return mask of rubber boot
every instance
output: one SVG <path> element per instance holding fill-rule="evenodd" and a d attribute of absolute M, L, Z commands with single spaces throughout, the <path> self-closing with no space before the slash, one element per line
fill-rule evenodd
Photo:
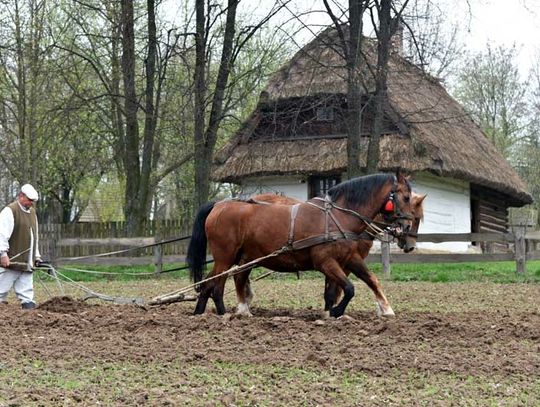
<path fill-rule="evenodd" d="M 36 305 L 34 302 L 24 302 L 26 303 L 22 303 L 21 308 L 27 310 L 35 309 Z"/>

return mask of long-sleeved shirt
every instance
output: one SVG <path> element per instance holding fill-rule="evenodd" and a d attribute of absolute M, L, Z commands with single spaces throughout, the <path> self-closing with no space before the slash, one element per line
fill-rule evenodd
<path fill-rule="evenodd" d="M 6 206 L 0 213 L 0 256 L 6 255 L 9 249 L 9 240 L 13 232 L 15 224 L 14 216 L 12 210 Z M 22 256 L 23 258 L 17 261 L 23 261 L 33 265 L 33 258 L 40 258 L 41 256 L 39 252 L 38 245 L 39 241 L 37 231 L 38 225 L 36 221 L 36 235 L 34 237 L 31 230 L 31 238 L 37 243 L 34 245 L 30 245 L 36 247 L 36 253 L 32 253 L 32 250 Z M 23 212 L 30 213 L 30 209 L 27 209 L 18 202 L 17 203 Z"/>

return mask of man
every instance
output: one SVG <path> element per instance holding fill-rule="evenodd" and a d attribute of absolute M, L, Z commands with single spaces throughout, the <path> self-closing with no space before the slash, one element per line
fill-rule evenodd
<path fill-rule="evenodd" d="M 38 193 L 31 184 L 25 184 L 21 188 L 16 200 L 4 208 L 0 213 L 0 303 L 5 303 L 9 291 L 12 287 L 20 301 L 23 309 L 32 309 L 36 306 L 33 300 L 34 293 L 33 286 L 33 266 L 40 262 L 40 254 L 38 248 L 38 223 L 35 209 L 33 207 L 34 202 L 38 200 Z"/>

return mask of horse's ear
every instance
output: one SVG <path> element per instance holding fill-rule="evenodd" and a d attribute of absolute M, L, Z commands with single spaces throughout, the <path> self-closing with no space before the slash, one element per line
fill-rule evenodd
<path fill-rule="evenodd" d="M 410 176 L 411 175 L 406 175 L 400 167 L 399 166 L 396 172 L 397 181 L 402 183 L 405 182 L 409 182 Z"/>
<path fill-rule="evenodd" d="M 419 206 L 422 203 L 427 196 L 427 194 L 423 194 L 425 195 L 418 195 L 418 197 L 416 198 L 416 202 Z"/>

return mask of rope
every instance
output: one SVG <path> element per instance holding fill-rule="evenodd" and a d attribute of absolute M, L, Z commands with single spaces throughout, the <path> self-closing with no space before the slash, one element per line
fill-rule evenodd
<path fill-rule="evenodd" d="M 163 270 L 160 272 L 106 272 L 94 270 L 80 269 L 78 268 L 62 266 L 60 269 L 68 271 L 73 271 L 83 273 L 99 275 L 105 275 L 118 276 L 123 275 L 140 276 L 144 276 L 161 275 L 161 274 L 189 269 L 189 265 L 179 267 L 165 270 Z M 205 265 L 213 262 L 213 260 L 209 260 L 203 263 Z"/>
<path fill-rule="evenodd" d="M 132 298 L 114 297 L 99 293 L 90 289 L 83 285 L 76 282 L 64 274 L 56 270 L 56 275 L 51 277 L 55 278 L 60 283 L 59 275 L 65 280 L 63 282 L 67 284 L 75 287 L 87 293 L 88 295 L 84 300 L 91 298 L 96 298 L 108 301 L 111 301 L 124 304 L 128 304 L 143 305 L 144 300 L 140 298 Z M 45 270 L 39 269 L 38 270 L 49 275 Z"/>
<path fill-rule="evenodd" d="M 45 284 L 40 273 L 39 277 L 40 276 L 38 281 L 42 284 L 41 285 L 47 294 L 50 300 L 52 297 L 52 295 L 50 291 Z"/>
<path fill-rule="evenodd" d="M 269 258 L 275 257 L 292 250 L 289 246 L 285 246 L 267 255 L 253 260 L 247 263 L 240 265 L 235 266 L 216 275 L 202 280 L 196 283 L 191 284 L 178 290 L 155 297 L 152 301 L 160 300 L 160 298 L 184 294 L 190 291 L 199 285 L 217 278 L 225 276 L 233 276 L 242 272 L 248 269 Z"/>
<path fill-rule="evenodd" d="M 101 257 L 128 252 L 134 250 L 143 249 L 160 245 L 173 242 L 185 240 L 191 238 L 191 235 L 187 235 L 181 237 L 164 240 L 150 244 L 139 246 L 129 248 L 110 252 L 98 254 L 82 256 L 65 258 L 65 260 L 77 260 L 96 257 Z"/>
<path fill-rule="evenodd" d="M 29 251 L 31 249 L 29 248 L 15 255 L 10 258 L 10 261 L 15 259 L 16 258 Z"/>
<path fill-rule="evenodd" d="M 314 200 L 318 200 L 328 204 L 333 208 L 349 214 L 361 220 L 366 226 L 365 232 L 374 238 L 384 243 L 391 243 L 393 239 L 389 240 L 384 239 L 379 235 L 384 235 L 385 231 L 376 224 L 373 220 L 366 217 L 353 210 L 336 205 L 335 203 L 328 199 L 316 197 Z M 326 213 L 327 209 L 314 204 L 312 202 L 306 201 L 306 203 L 315 207 Z"/>

